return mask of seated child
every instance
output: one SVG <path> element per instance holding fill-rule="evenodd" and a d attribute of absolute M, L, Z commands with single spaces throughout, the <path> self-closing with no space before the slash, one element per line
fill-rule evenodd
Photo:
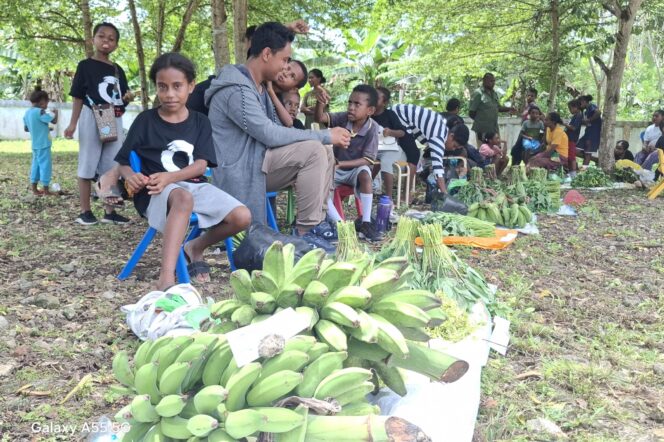
<path fill-rule="evenodd" d="M 527 168 L 540 167 L 552 170 L 558 169 L 562 166 L 567 170 L 568 164 L 568 153 L 569 147 L 567 135 L 564 130 L 564 125 L 559 114 L 555 112 L 551 112 L 544 118 L 544 125 L 546 128 L 546 146 L 544 151 L 533 156 L 527 164 Z M 555 161 L 551 158 L 554 152 L 558 152 L 559 161 Z"/>
<path fill-rule="evenodd" d="M 299 95 L 298 91 L 306 84 L 307 72 L 306 66 L 301 62 L 297 60 L 291 60 L 279 75 L 276 80 L 267 82 L 267 91 L 281 124 L 286 127 L 295 127 L 295 121 L 297 113 L 293 116 L 287 106 L 284 105 L 281 99 L 281 94 L 292 92 L 298 93 L 298 103 L 299 101 Z"/>
<path fill-rule="evenodd" d="M 195 70 L 191 61 L 177 53 L 166 53 L 157 58 L 150 69 L 149 77 L 156 86 L 160 107 L 144 111 L 136 117 L 115 160 L 120 164 L 120 172 L 134 196 L 134 203 L 139 213 L 147 218 L 150 226 L 163 233 L 163 242 L 160 274 L 156 285 L 158 290 L 164 290 L 175 284 L 175 271 L 180 249 L 187 230 L 192 212 L 197 213 L 199 228 L 207 229 L 204 234 L 184 245 L 190 276 L 199 282 L 209 282 L 209 266 L 203 261 L 203 253 L 205 249 L 249 227 L 251 216 L 249 210 L 234 198 L 207 182 L 204 174 L 207 167 L 217 167 L 210 122 L 204 115 L 187 109 L 186 102 L 195 85 Z M 141 158 L 141 170 L 137 173 L 131 169 L 129 159 L 132 150 Z"/>
<path fill-rule="evenodd" d="M 499 178 L 508 163 L 506 145 L 501 148 L 501 144 L 506 144 L 500 140 L 499 134 L 487 133 L 479 151 L 484 160 L 494 164 L 496 168 L 496 174 Z"/>
<path fill-rule="evenodd" d="M 537 152 L 540 148 L 542 140 L 542 136 L 544 131 L 544 126 L 541 120 L 541 110 L 537 107 L 531 107 L 529 113 L 529 118 L 522 123 L 522 127 L 520 135 L 522 139 L 522 145 L 524 149 L 524 154 L 523 158 L 525 163 L 527 164 L 530 157 Z"/>
<path fill-rule="evenodd" d="M 382 233 L 375 230 L 371 220 L 373 194 L 372 189 L 372 172 L 371 168 L 376 161 L 378 145 L 378 125 L 371 117 L 375 111 L 378 99 L 377 91 L 371 86 L 363 84 L 355 87 L 350 96 L 346 112 L 330 113 L 325 113 L 324 109 L 328 99 L 326 92 L 317 86 L 317 102 L 315 112 L 315 121 L 325 124 L 329 127 L 343 127 L 349 130 L 351 134 L 350 145 L 345 149 L 334 145 L 334 153 L 337 165 L 334 178 L 335 187 L 344 183 L 354 188 L 359 195 L 362 211 L 362 219 L 358 232 L 359 237 L 369 241 L 381 241 Z M 328 216 L 333 223 L 341 219 L 333 204 L 332 195 L 328 200 Z"/>
<path fill-rule="evenodd" d="M 297 117 L 299 112 L 300 102 L 300 96 L 297 90 L 290 90 L 292 91 L 282 92 L 279 96 L 280 101 L 288 113 L 292 120 L 291 123 L 292 127 L 303 130 L 305 129 L 304 125 Z"/>
<path fill-rule="evenodd" d="M 615 161 L 622 160 L 627 160 L 634 161 L 634 156 L 629 150 L 629 142 L 625 140 L 621 140 L 616 143 L 614 150 L 614 157 Z"/>
<path fill-rule="evenodd" d="M 44 91 L 40 90 L 34 90 L 29 97 L 33 107 L 26 112 L 23 118 L 25 131 L 31 134 L 32 162 L 30 176 L 32 192 L 36 195 L 54 195 L 49 189 L 52 168 L 51 151 L 51 147 L 52 143 L 49 131 L 49 123 L 53 123 L 57 122 L 57 110 L 54 110 L 54 115 L 49 114 L 46 110 L 49 102 L 48 94 Z M 41 191 L 37 187 L 40 181 L 43 187 Z"/>

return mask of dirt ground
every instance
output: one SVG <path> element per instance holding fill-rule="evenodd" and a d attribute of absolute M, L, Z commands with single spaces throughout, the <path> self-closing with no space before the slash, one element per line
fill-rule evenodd
<path fill-rule="evenodd" d="M 484 273 L 489 281 L 498 285 L 502 312 L 511 322 L 512 343 L 505 357 L 493 353 L 483 376 L 483 393 L 475 440 L 480 441 L 514 441 L 553 440 L 555 436 L 534 428 L 534 419 L 545 419 L 558 426 L 567 441 L 655 441 L 664 439 L 664 198 L 649 202 L 640 191 L 595 192 L 583 192 L 589 201 L 578 217 L 540 216 L 539 236 L 521 237 L 508 249 L 500 252 L 460 250 L 460 254 Z M 0 441 L 47 440 L 76 440 L 103 415 L 112 416 L 124 403 L 107 388 L 113 382 L 110 366 L 113 353 L 119 349 L 135 350 L 138 341 L 126 327 L 120 306 L 134 302 L 150 290 L 157 275 L 159 242 L 158 237 L 130 279 L 121 283 L 115 278 L 146 228 L 131 207 L 123 212 L 135 221 L 130 226 L 82 226 L 72 223 L 78 212 L 75 182 L 76 153 L 55 153 L 54 163 L 55 178 L 69 194 L 58 197 L 35 197 L 27 191 L 28 154 L 0 154 Z M 224 253 L 206 256 L 213 269 L 211 283 L 199 287 L 204 295 L 219 299 L 227 296 L 228 268 Z M 94 210 L 100 218 L 102 209 L 98 204 Z"/>

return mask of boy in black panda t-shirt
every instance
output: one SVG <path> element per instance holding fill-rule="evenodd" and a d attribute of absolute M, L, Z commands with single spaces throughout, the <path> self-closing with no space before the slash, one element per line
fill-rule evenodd
<path fill-rule="evenodd" d="M 249 210 L 238 201 L 218 188 L 208 183 L 204 175 L 207 166 L 217 167 L 210 122 L 204 115 L 186 109 L 187 99 L 194 87 L 195 71 L 192 62 L 178 53 L 167 53 L 157 58 L 150 71 L 150 78 L 156 84 L 160 107 L 142 112 L 134 121 L 120 151 L 115 159 L 120 165 L 120 172 L 134 195 L 135 206 L 141 215 L 147 217 L 150 226 L 163 233 L 162 263 L 157 289 L 164 290 L 175 283 L 175 270 L 181 244 L 187 230 L 191 213 L 197 213 L 199 227 L 208 230 L 202 235 L 184 244 L 184 250 L 190 276 L 200 282 L 208 282 L 210 269 L 203 259 L 203 253 L 206 248 L 249 227 L 251 217 Z M 141 170 L 135 173 L 130 166 L 130 154 L 133 150 L 141 160 Z"/>

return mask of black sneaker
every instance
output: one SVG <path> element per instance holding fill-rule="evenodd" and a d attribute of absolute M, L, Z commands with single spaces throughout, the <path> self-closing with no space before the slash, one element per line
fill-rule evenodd
<path fill-rule="evenodd" d="M 110 213 L 106 213 L 101 221 L 102 223 L 113 224 L 128 224 L 131 220 L 119 214 L 118 213 L 114 211 Z"/>
<path fill-rule="evenodd" d="M 383 240 L 384 236 L 382 232 L 377 232 L 373 224 L 374 223 L 366 222 L 362 222 L 358 231 L 358 236 L 363 239 L 369 242 L 378 242 Z"/>
<path fill-rule="evenodd" d="M 307 242 L 312 248 L 320 248 L 324 250 L 328 254 L 334 254 L 336 251 L 336 247 L 326 240 L 310 232 L 308 232 L 301 236 L 297 234 L 297 229 L 295 229 L 295 235 Z"/>
<path fill-rule="evenodd" d="M 324 239 L 329 242 L 334 242 L 338 241 L 338 237 L 337 232 L 333 225 L 327 221 L 323 221 L 311 229 L 310 232 Z"/>
<path fill-rule="evenodd" d="M 75 222 L 76 222 L 82 225 L 94 225 L 98 223 L 98 221 L 94 214 L 90 211 L 85 211 L 87 212 L 80 213 L 78 217 L 76 218 Z"/>

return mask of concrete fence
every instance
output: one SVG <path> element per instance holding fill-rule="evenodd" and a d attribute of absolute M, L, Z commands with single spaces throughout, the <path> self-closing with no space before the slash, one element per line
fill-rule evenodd
<path fill-rule="evenodd" d="M 10 140 L 29 139 L 29 134 L 23 131 L 23 116 L 25 112 L 32 104 L 28 101 L 20 101 L 0 100 L 0 140 Z M 615 141 L 622 139 L 628 140 L 630 144 L 630 150 L 634 153 L 638 152 L 641 147 L 639 135 L 649 123 L 633 121 L 617 121 L 615 128 Z M 502 139 L 507 141 L 508 147 L 511 147 L 518 137 L 521 125 L 521 118 L 501 118 L 499 120 L 499 127 Z M 50 107 L 59 109 L 59 118 L 52 133 L 53 137 L 63 137 L 65 129 L 68 125 L 71 118 L 72 103 L 50 103 Z M 129 105 L 123 119 L 124 130 L 127 130 L 142 108 L 136 105 Z M 474 133 L 471 132 L 470 142 L 478 144 L 475 139 Z M 469 127 L 472 121 L 468 116 L 464 118 Z M 77 138 L 77 132 L 73 137 Z"/>

